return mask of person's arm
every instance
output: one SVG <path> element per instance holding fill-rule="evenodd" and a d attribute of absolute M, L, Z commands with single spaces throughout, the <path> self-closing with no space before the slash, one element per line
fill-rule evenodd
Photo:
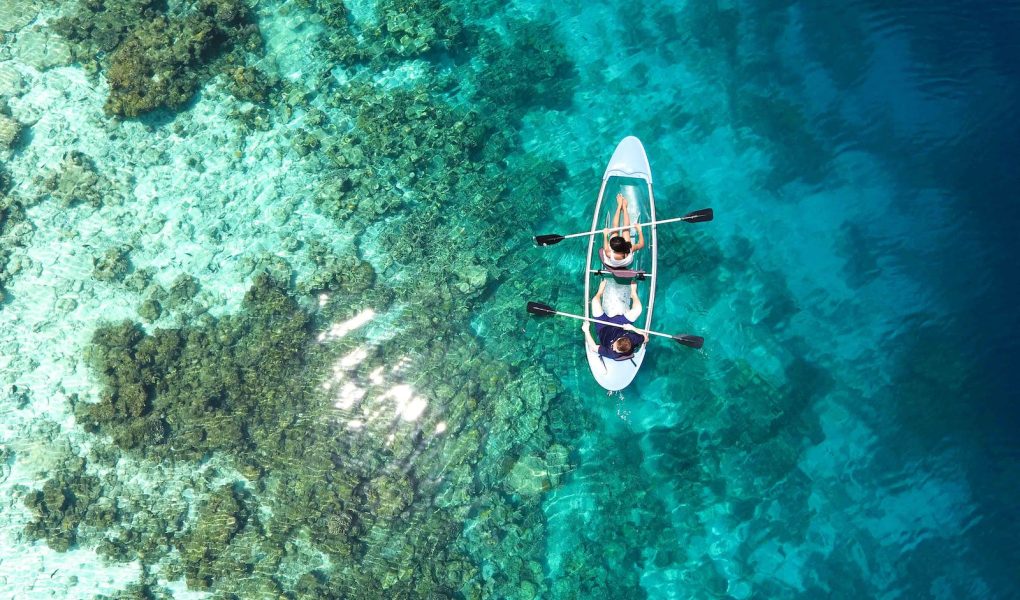
<path fill-rule="evenodd" d="M 631 252 L 637 251 L 645 246 L 644 236 L 643 235 L 643 228 L 639 227 L 637 228 L 638 236 L 638 242 L 632 246 Z"/>
<path fill-rule="evenodd" d="M 588 351 L 598 353 L 598 344 L 594 340 L 590 331 L 589 322 L 584 322 L 581 327 L 586 339 L 586 348 Z"/>
<path fill-rule="evenodd" d="M 607 253 L 612 252 L 609 243 L 610 238 L 618 234 L 621 230 L 621 226 L 620 221 L 621 213 L 626 214 L 626 211 L 624 206 L 620 204 L 618 199 L 618 204 L 612 220 L 612 229 L 603 232 L 604 236 L 604 248 Z"/>
<path fill-rule="evenodd" d="M 628 324 L 621 327 L 625 330 L 631 331 L 640 335 L 644 338 L 642 343 L 647 343 L 650 338 L 649 334 L 645 331 L 637 329 L 633 324 Z"/>
<path fill-rule="evenodd" d="M 603 231 L 603 235 L 604 241 L 603 245 L 604 249 L 607 254 L 612 251 L 609 242 L 610 239 L 614 233 L 613 229 L 607 229 Z M 617 215 L 614 215 L 614 226 L 617 219 Z M 617 209 L 617 214 L 618 216 L 619 207 Z"/>

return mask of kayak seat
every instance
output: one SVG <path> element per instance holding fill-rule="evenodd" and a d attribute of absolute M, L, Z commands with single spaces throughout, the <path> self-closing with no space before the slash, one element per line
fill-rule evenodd
<path fill-rule="evenodd" d="M 600 260 L 604 269 L 608 270 L 613 276 L 623 279 L 644 279 L 646 272 L 641 270 L 634 270 L 630 265 L 622 267 L 614 267 L 606 263 L 605 249 L 600 247 L 599 252 Z"/>
<path fill-rule="evenodd" d="M 634 355 L 633 353 L 613 359 L 609 359 L 616 362 L 627 361 L 629 360 L 636 367 L 638 366 L 634 361 Z M 600 354 L 599 357 L 602 362 L 605 368 L 605 362 L 606 356 Z"/>
<path fill-rule="evenodd" d="M 603 270 L 593 270 L 594 275 L 603 276 L 609 275 L 619 279 L 631 279 L 644 280 L 648 275 L 645 271 L 624 269 L 615 270 L 611 269 Z"/>
<path fill-rule="evenodd" d="M 629 266 L 614 267 L 608 264 L 606 255 L 604 247 L 599 247 L 599 253 L 600 261 L 605 268 L 616 271 L 617 270 L 628 270 Z"/>

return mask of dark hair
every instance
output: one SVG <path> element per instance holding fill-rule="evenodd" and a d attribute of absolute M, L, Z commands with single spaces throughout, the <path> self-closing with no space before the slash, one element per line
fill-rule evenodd
<path fill-rule="evenodd" d="M 614 341 L 614 346 L 617 346 L 618 350 L 616 350 L 622 354 L 629 354 L 633 349 L 633 342 L 628 336 L 624 336 Z"/>
<path fill-rule="evenodd" d="M 609 245 L 613 251 L 628 254 L 631 250 L 632 244 L 624 239 L 622 236 L 614 236 L 609 241 Z"/>

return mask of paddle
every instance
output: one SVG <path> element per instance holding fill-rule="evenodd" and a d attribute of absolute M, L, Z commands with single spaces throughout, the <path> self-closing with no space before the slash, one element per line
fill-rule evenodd
<path fill-rule="evenodd" d="M 713 209 L 707 208 L 694 211 L 681 217 L 673 218 L 652 222 L 633 224 L 629 227 L 640 227 L 654 225 L 658 225 L 682 221 L 693 223 L 711 221 L 714 217 Z M 534 237 L 536 244 L 540 246 L 547 246 L 555 244 L 565 239 L 577 237 L 590 236 L 600 233 L 623 228 L 623 226 L 619 227 L 612 227 L 586 232 L 565 235 L 555 234 L 551 234 L 539 235 Z"/>
<path fill-rule="evenodd" d="M 535 302 L 527 302 L 527 311 L 532 314 L 539 316 L 552 316 L 557 315 L 616 327 L 620 327 L 619 324 L 609 322 L 557 311 L 552 307 L 548 305 Z M 682 334 L 676 336 L 649 330 L 646 333 L 657 336 L 669 338 L 683 345 L 693 348 L 698 349 L 702 348 L 704 341 L 702 337 L 686 334 Z"/>

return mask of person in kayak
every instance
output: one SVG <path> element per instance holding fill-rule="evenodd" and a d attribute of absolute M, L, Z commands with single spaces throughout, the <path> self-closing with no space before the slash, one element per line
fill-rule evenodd
<path fill-rule="evenodd" d="M 628 267 L 633 263 L 635 252 L 645 246 L 642 228 L 637 227 L 638 241 L 634 245 L 631 240 L 631 222 L 626 198 L 621 192 L 616 195 L 617 207 L 613 218 L 612 229 L 604 233 L 604 244 L 600 252 L 600 256 L 604 265 L 611 269 L 616 269 Z"/>
<path fill-rule="evenodd" d="M 631 307 L 623 314 L 612 316 L 606 316 L 602 306 L 602 298 L 607 281 L 603 279 L 597 292 L 592 301 L 592 316 L 601 321 L 609 322 L 616 325 L 608 325 L 600 323 L 595 324 L 598 343 L 592 336 L 587 322 L 582 324 L 582 330 L 585 334 L 588 351 L 596 352 L 600 355 L 615 360 L 622 360 L 630 357 L 637 351 L 640 346 L 648 341 L 649 337 L 647 333 L 638 333 L 633 324 L 639 316 L 643 308 L 637 293 L 637 285 L 635 281 L 630 284 L 631 300 Z"/>

